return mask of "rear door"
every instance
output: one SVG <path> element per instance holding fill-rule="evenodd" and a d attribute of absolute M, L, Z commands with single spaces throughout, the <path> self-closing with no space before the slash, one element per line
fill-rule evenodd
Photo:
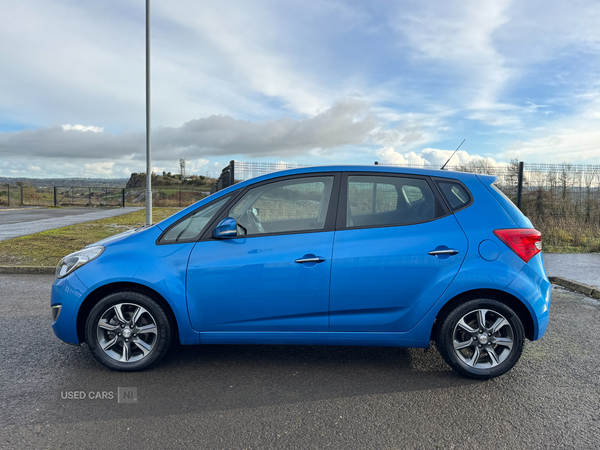
<path fill-rule="evenodd" d="M 455 218 L 441 202 L 431 181 L 426 177 L 356 173 L 343 175 L 334 245 L 330 297 L 330 331 L 396 332 L 407 331 L 415 325 L 435 303 L 455 277 L 467 252 L 467 239 Z"/>

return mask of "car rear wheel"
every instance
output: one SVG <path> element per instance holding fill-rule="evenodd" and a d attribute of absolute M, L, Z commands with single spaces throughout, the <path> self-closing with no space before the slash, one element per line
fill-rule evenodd
<path fill-rule="evenodd" d="M 473 299 L 457 306 L 449 311 L 442 320 L 436 342 L 438 349 L 445 360 L 453 369 L 469 377 L 480 379 L 489 379 L 504 374 L 514 366 L 520 358 L 524 342 L 524 332 L 522 324 L 516 313 L 506 305 L 493 299 Z"/>
<path fill-rule="evenodd" d="M 86 341 L 94 357 L 104 365 L 114 370 L 125 371 L 135 371 L 144 369 L 155 363 L 163 357 L 169 347 L 171 339 L 171 332 L 169 320 L 163 308 L 154 300 L 148 296 L 138 292 L 116 292 L 105 297 L 97 303 L 88 316 L 85 329 Z"/>

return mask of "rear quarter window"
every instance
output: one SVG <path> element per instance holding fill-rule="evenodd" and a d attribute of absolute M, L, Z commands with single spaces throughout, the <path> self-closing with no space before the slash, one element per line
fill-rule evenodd
<path fill-rule="evenodd" d="M 459 181 L 443 180 L 435 180 L 438 186 L 453 213 L 454 212 L 466 207 L 472 203 L 472 197 L 468 190 Z"/>

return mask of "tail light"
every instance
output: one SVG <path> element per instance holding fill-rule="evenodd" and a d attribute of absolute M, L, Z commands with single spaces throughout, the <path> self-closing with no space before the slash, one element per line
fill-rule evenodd
<path fill-rule="evenodd" d="M 542 251 L 541 233 L 534 229 L 500 229 L 494 230 L 494 234 L 501 240 L 526 263 L 538 253 Z"/>

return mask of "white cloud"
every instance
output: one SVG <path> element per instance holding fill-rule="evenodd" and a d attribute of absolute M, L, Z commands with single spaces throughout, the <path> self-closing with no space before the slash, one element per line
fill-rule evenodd
<path fill-rule="evenodd" d="M 152 23 L 152 84 L 153 162 L 168 171 L 177 171 L 179 157 L 189 158 L 189 171 L 217 171 L 232 158 L 306 162 L 366 162 L 374 157 L 411 163 L 442 159 L 444 150 L 434 149 L 465 138 L 485 157 L 600 163 L 597 147 L 600 112 L 598 76 L 600 69 L 600 2 L 590 1 L 563 2 L 483 0 L 475 5 L 468 0 L 388 2 L 360 2 L 341 0 L 318 2 L 263 2 L 232 0 L 211 3 L 185 0 L 154 4 Z M 144 170 L 144 5 L 137 0 L 106 0 L 102 2 L 65 2 L 61 0 L 30 0 L 3 4 L 0 20 L 0 131 L 0 163 L 3 173 L 28 173 L 30 163 L 48 173 L 76 176 L 84 171 L 116 176 Z M 460 151 L 456 161 L 469 160 Z M 111 170 L 103 162 L 115 162 Z"/>
<path fill-rule="evenodd" d="M 112 176 L 115 162 L 98 162 L 94 163 L 84 163 L 84 173 L 86 176 L 93 177 Z"/>
<path fill-rule="evenodd" d="M 181 157 L 195 159 L 202 157 L 220 155 L 244 155 L 248 157 L 280 156 L 300 155 L 314 148 L 330 149 L 347 145 L 362 145 L 377 125 L 376 119 L 369 111 L 368 104 L 350 100 L 337 103 L 322 113 L 299 121 L 290 118 L 261 122 L 234 119 L 228 116 L 212 116 L 187 122 L 179 127 L 158 128 L 152 132 L 152 158 L 159 160 L 164 159 L 177 160 Z M 145 160 L 144 133 L 124 133 L 117 135 L 105 131 L 85 132 L 80 128 L 50 127 L 41 129 L 0 134 L 0 157 L 9 159 L 25 154 L 35 157 L 67 157 L 98 160 L 114 158 L 136 160 Z"/>
<path fill-rule="evenodd" d="M 85 132 L 86 131 L 90 131 L 98 133 L 103 131 L 105 127 L 90 126 L 78 125 L 80 124 L 73 125 L 67 124 L 62 126 L 63 131 L 68 131 L 72 130 Z"/>
<path fill-rule="evenodd" d="M 497 161 L 492 158 L 475 154 L 471 155 L 465 151 L 459 150 L 453 156 L 454 150 L 446 150 L 430 148 L 423 149 L 418 152 L 413 152 L 401 153 L 391 147 L 385 147 L 375 151 L 380 160 L 380 164 L 413 165 L 431 165 L 439 167 L 446 163 L 451 156 L 452 156 L 447 166 L 451 167 L 461 165 L 467 165 L 470 163 L 484 161 L 491 166 L 499 166 L 507 164 L 501 161 Z"/>
<path fill-rule="evenodd" d="M 505 158 L 517 158 L 525 161 L 554 163 L 573 162 L 592 164 L 600 164 L 600 87 L 596 93 L 589 92 L 576 98 L 579 107 L 577 112 L 568 118 L 557 119 L 535 130 L 530 139 L 514 142 L 500 155 Z"/>
<path fill-rule="evenodd" d="M 436 3 L 428 2 L 420 3 L 418 9 L 407 14 L 403 8 L 398 12 L 396 29 L 410 42 L 414 50 L 413 57 L 434 60 L 439 63 L 455 66 L 453 76 L 462 77 L 465 82 L 460 83 L 458 93 L 462 98 L 462 104 L 465 108 L 475 110 L 494 110 L 503 106 L 499 100 L 499 95 L 506 82 L 514 75 L 514 70 L 506 66 L 504 57 L 495 46 L 494 35 L 509 19 L 506 11 L 512 0 L 485 0 L 477 3 L 475 8 L 472 2 L 466 1 Z"/>

